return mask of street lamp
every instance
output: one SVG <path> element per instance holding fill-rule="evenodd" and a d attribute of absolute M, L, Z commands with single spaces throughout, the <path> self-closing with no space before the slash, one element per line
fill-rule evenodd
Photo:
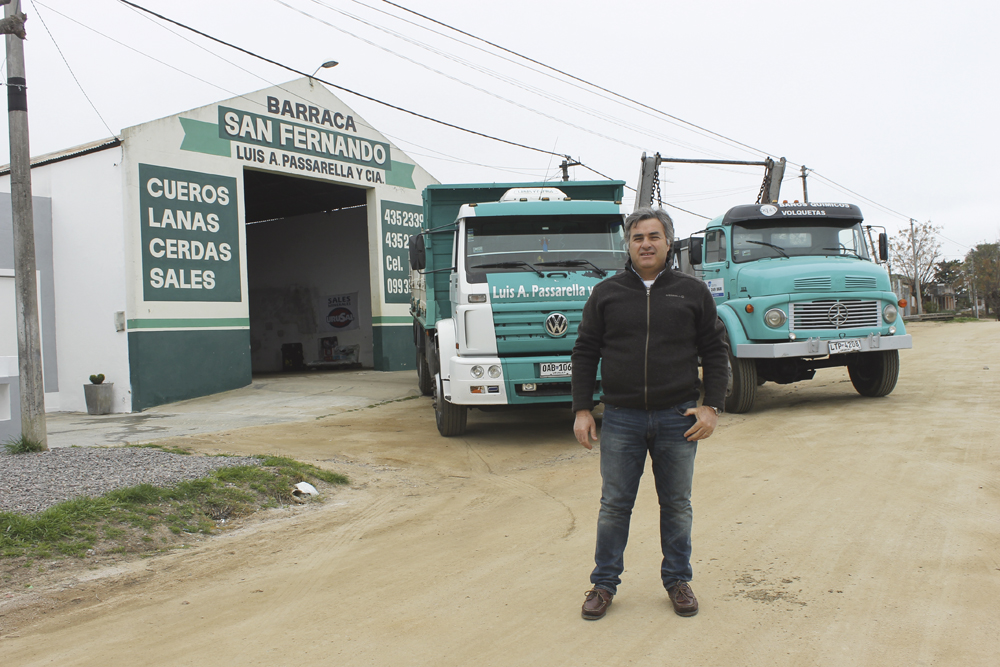
<path fill-rule="evenodd" d="M 338 61 L 331 60 L 323 63 L 318 67 L 316 69 L 310 76 L 311 79 L 320 69 L 329 69 L 334 67 L 338 65 Z"/>

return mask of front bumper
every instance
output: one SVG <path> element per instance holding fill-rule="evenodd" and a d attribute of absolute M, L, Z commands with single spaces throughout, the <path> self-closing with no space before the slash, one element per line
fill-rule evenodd
<path fill-rule="evenodd" d="M 454 404 L 471 406 L 490 405 L 532 405 L 548 403 L 572 403 L 571 376 L 540 377 L 540 365 L 549 362 L 570 362 L 570 356 L 562 356 L 514 357 L 452 357 L 447 361 L 448 377 L 443 378 L 443 391 L 447 399 Z M 503 374 L 498 378 L 473 378 L 470 371 L 476 365 L 488 368 L 492 365 L 501 365 Z M 522 387 L 526 382 L 536 385 L 536 391 L 523 391 Z M 600 400 L 600 391 L 595 387 L 594 400 Z"/>
<path fill-rule="evenodd" d="M 803 340 L 766 344 L 752 343 L 736 345 L 735 356 L 739 358 L 780 358 L 825 356 L 829 354 L 828 341 L 817 338 L 810 338 Z M 878 334 L 869 334 L 864 337 L 860 337 L 861 345 L 861 352 L 906 349 L 912 349 L 912 337 L 908 334 L 889 336 L 882 336 Z"/>
<path fill-rule="evenodd" d="M 469 370 L 474 366 L 481 366 L 485 369 L 492 365 L 503 366 L 499 357 L 461 357 L 455 356 L 448 359 L 449 377 L 443 383 L 444 396 L 453 404 L 474 406 L 481 405 L 503 405 L 508 404 L 506 382 L 503 376 L 494 379 L 485 375 L 481 378 L 473 378 Z M 479 389 L 477 393 L 472 392 L 474 388 Z"/>

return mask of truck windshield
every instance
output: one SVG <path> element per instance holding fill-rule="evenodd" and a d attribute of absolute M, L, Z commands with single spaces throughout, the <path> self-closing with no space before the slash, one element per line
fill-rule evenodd
<path fill-rule="evenodd" d="M 615 271 L 623 267 L 628 254 L 624 247 L 623 220 L 621 215 L 483 217 L 465 219 L 465 247 L 466 267 L 469 278 L 484 277 L 486 273 L 531 271 L 535 266 L 542 265 L 546 271 Z"/>
<path fill-rule="evenodd" d="M 734 262 L 740 263 L 772 258 L 803 256 L 842 256 L 865 260 L 871 260 L 860 223 L 832 220 L 806 224 L 790 225 L 777 227 L 765 222 L 750 222 L 732 225 L 732 256 Z"/>

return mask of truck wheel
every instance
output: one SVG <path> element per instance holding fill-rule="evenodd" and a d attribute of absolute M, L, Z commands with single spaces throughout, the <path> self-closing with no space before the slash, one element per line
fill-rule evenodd
<path fill-rule="evenodd" d="M 428 363 L 425 355 L 418 350 L 416 353 L 416 364 L 418 380 L 418 388 L 423 396 L 431 396 L 434 392 L 434 378 L 430 372 Z"/>
<path fill-rule="evenodd" d="M 464 406 L 456 405 L 444 399 L 442 382 L 439 373 L 435 376 L 434 391 L 434 403 L 437 429 L 442 436 L 449 437 L 461 435 L 466 431 L 468 408 Z"/>
<path fill-rule="evenodd" d="M 730 355 L 730 363 L 731 369 L 729 390 L 727 394 L 724 411 L 737 414 L 749 412 L 752 408 L 756 397 L 758 382 L 756 363 L 753 359 L 746 359 L 736 358 Z"/>
<path fill-rule="evenodd" d="M 872 397 L 879 397 L 887 395 L 892 392 L 897 382 L 899 369 L 899 359 L 897 350 L 857 353 L 852 360 L 848 362 L 848 370 L 851 381 L 857 392 L 863 396 Z"/>

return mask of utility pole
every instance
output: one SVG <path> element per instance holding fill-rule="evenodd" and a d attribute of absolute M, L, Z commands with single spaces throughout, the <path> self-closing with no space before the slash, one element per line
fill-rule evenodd
<path fill-rule="evenodd" d="M 25 16 L 9 4 L 10 0 L 0 0 L 0 4 L 4 4 L 4 18 L 0 25 L 0 32 L 6 35 L 6 43 L 11 179 L 11 193 L 13 225 L 20 397 L 22 437 L 38 442 L 48 449 L 44 401 L 37 291 L 26 89 L 23 45 Z"/>
<path fill-rule="evenodd" d="M 801 176 L 803 192 L 803 202 L 808 204 L 809 198 L 808 200 L 807 183 L 806 181 L 807 177 L 807 168 L 804 164 L 801 167 Z"/>
<path fill-rule="evenodd" d="M 917 251 L 914 228 L 915 219 L 910 218 L 911 236 L 911 246 L 913 257 L 914 283 L 916 293 L 917 309 L 917 315 L 923 315 L 920 279 L 920 273 L 917 261 Z"/>
<path fill-rule="evenodd" d="M 979 308 L 975 277 L 974 261 L 970 261 L 971 266 L 970 267 L 971 289 L 975 314 L 977 321 L 979 318 Z"/>
<path fill-rule="evenodd" d="M 578 161 L 574 161 L 567 156 L 567 158 L 563 160 L 560 166 L 562 171 L 562 181 L 568 181 L 570 180 L 568 171 L 569 167 L 580 166 L 580 164 Z"/>

